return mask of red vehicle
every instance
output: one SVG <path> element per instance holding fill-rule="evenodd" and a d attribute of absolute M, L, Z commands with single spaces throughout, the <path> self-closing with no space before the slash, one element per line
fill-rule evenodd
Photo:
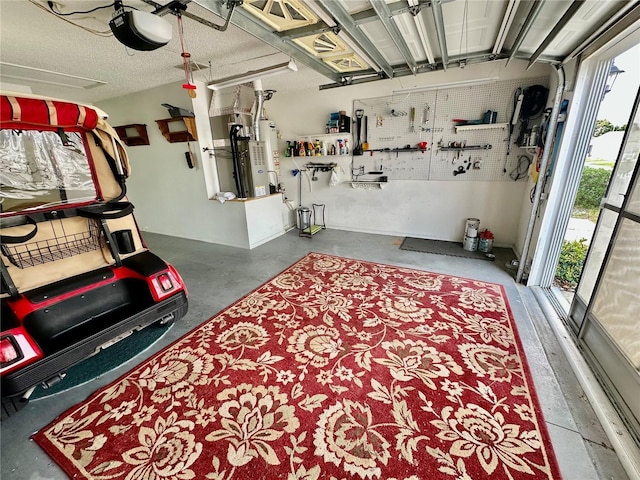
<path fill-rule="evenodd" d="M 65 370 L 136 330 L 152 324 L 173 322 L 186 314 L 188 308 L 187 291 L 178 272 L 146 247 L 133 215 L 133 207 L 126 199 L 125 181 L 129 172 L 127 154 L 116 133 L 96 109 L 76 104 L 46 99 L 1 95 L 0 100 L 0 172 L 1 295 L 0 374 L 3 418 L 25 405 L 37 384 L 50 384 L 62 378 Z"/>

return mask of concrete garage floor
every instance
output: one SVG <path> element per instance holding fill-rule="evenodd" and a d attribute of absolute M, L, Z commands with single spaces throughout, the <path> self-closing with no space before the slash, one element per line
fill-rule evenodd
<path fill-rule="evenodd" d="M 530 289 L 515 283 L 502 262 L 492 262 L 398 250 L 402 238 L 331 230 L 324 230 L 311 239 L 298 237 L 295 230 L 251 251 L 148 233 L 144 237 L 152 250 L 177 268 L 188 286 L 190 306 L 188 314 L 151 347 L 120 367 L 91 382 L 51 396 L 33 401 L 15 416 L 1 422 L 1 479 L 38 480 L 67 478 L 56 465 L 29 437 L 68 408 L 84 399 L 96 389 L 107 384 L 272 277 L 308 252 L 312 251 L 478 279 L 504 284 L 526 353 L 564 480 L 628 480 L 627 476 L 591 408 L 556 339 L 551 333 Z"/>

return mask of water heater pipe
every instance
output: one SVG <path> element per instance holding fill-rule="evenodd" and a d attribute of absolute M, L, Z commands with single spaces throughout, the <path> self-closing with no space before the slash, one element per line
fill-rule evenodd
<path fill-rule="evenodd" d="M 264 92 L 262 89 L 262 83 L 260 79 L 258 79 L 253 81 L 253 85 L 257 102 L 253 125 L 255 140 L 260 142 L 260 136 L 259 121 L 261 120 L 263 108 L 264 100 Z"/>

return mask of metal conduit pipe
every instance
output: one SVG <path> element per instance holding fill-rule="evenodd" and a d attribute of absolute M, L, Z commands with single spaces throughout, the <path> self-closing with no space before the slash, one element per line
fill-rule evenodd
<path fill-rule="evenodd" d="M 551 155 L 552 145 L 557 149 L 559 145 L 553 145 L 553 139 L 556 133 L 557 126 L 562 98 L 565 86 L 565 76 L 563 66 L 555 66 L 556 75 L 558 84 L 549 123 L 549 127 L 546 133 L 545 142 L 545 146 L 541 160 L 540 171 L 535 187 L 531 213 L 528 224 L 515 281 L 519 284 L 522 280 L 527 261 L 536 218 L 540 203 L 542 192 L 546 179 L 548 166 Z"/>
<path fill-rule="evenodd" d="M 264 93 L 262 87 L 262 81 L 259 79 L 253 81 L 253 83 L 256 99 L 257 99 L 256 112 L 254 116 L 253 128 L 254 132 L 254 138 L 256 141 L 260 141 L 260 135 L 259 122 L 262 116 L 263 107 L 264 101 Z"/>
<path fill-rule="evenodd" d="M 547 0 L 537 0 L 530 9 L 524 22 L 513 43 L 509 57 L 506 64 L 507 66 L 517 53 L 525 38 L 531 29 L 542 9 L 546 1 Z"/>

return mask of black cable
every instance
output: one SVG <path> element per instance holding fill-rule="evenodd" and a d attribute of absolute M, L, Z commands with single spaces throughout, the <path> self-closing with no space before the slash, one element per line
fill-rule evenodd
<path fill-rule="evenodd" d="M 511 180 L 517 181 L 527 177 L 529 169 L 532 163 L 532 159 L 526 155 L 521 155 L 518 159 L 517 166 L 511 171 L 510 176 Z"/>
<path fill-rule="evenodd" d="M 85 11 L 78 11 L 65 13 L 57 12 L 54 8 L 54 2 L 50 0 L 47 3 L 51 11 L 55 14 L 61 16 L 68 16 L 78 14 L 87 14 L 92 13 L 98 10 L 106 8 L 110 8 L 114 6 L 116 2 L 114 2 L 108 5 L 99 6 L 89 10 Z"/>
<path fill-rule="evenodd" d="M 42 3 L 38 0 L 27 0 L 31 3 L 38 8 L 42 9 L 44 11 L 48 14 L 54 15 L 57 18 L 83 30 L 94 35 L 104 37 L 110 37 L 114 35 L 111 30 L 104 31 L 100 31 L 75 23 L 69 19 L 65 18 L 64 15 L 60 15 L 52 9 L 52 5 L 46 5 Z"/>

